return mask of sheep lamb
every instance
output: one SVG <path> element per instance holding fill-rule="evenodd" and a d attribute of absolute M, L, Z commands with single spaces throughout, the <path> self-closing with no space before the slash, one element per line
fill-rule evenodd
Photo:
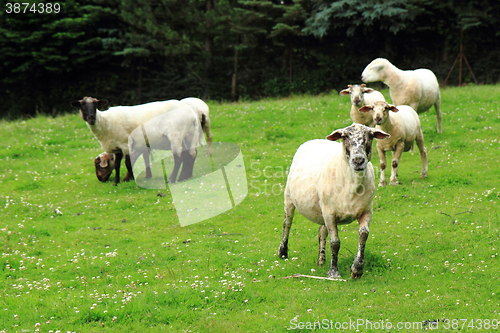
<path fill-rule="evenodd" d="M 341 95 L 350 95 L 351 103 L 352 104 L 350 114 L 351 118 L 353 122 L 357 123 L 371 127 L 375 127 L 372 114 L 364 112 L 360 112 L 359 110 L 362 106 L 369 105 L 377 101 L 385 101 L 384 96 L 379 92 L 371 88 L 366 87 L 366 84 L 359 85 L 348 85 L 348 88 L 343 90 L 338 93 Z"/>
<path fill-rule="evenodd" d="M 382 58 L 377 58 L 370 63 L 362 72 L 362 78 L 363 82 L 370 82 L 381 81 L 389 86 L 389 91 L 393 105 L 408 105 L 414 109 L 417 113 L 422 113 L 428 111 L 434 104 L 437 120 L 437 132 L 442 133 L 442 116 L 440 108 L 441 103 L 439 85 L 436 77 L 433 72 L 427 69 L 407 70 L 400 70 L 386 59 Z"/>
<path fill-rule="evenodd" d="M 427 153 L 424 144 L 424 140 L 419 118 L 416 112 L 410 106 L 402 105 L 397 107 L 384 102 L 379 101 L 374 103 L 374 105 L 365 106 L 360 109 L 361 112 L 373 112 L 373 118 L 377 128 L 392 135 L 388 140 L 377 141 L 377 149 L 380 159 L 381 174 L 380 179 L 379 186 L 386 186 L 385 170 L 386 166 L 386 151 L 393 151 L 390 185 L 394 185 L 398 184 L 397 177 L 399 163 L 402 153 L 410 150 L 416 141 L 420 153 L 422 164 L 421 179 L 427 177 L 428 170 L 427 167 Z"/>
<path fill-rule="evenodd" d="M 285 189 L 284 198 L 285 218 L 283 224 L 283 233 L 278 252 L 279 258 L 286 258 L 288 254 L 288 238 L 294 215 L 295 209 L 311 221 L 320 225 L 319 232 L 319 249 L 318 264 L 323 264 L 325 260 L 325 246 L 327 232 L 330 236 L 331 264 L 328 273 L 328 278 L 341 279 L 337 264 L 340 245 L 337 226 L 350 223 L 357 219 L 359 224 L 359 237 L 358 250 L 351 268 L 351 277 L 361 277 L 365 263 L 364 256 L 364 251 L 369 232 L 369 227 L 373 211 L 372 207 L 375 188 L 375 178 L 373 168 L 370 161 L 372 154 L 372 142 L 373 138 L 382 139 L 390 136 L 381 130 L 358 124 L 354 124 L 348 127 L 334 131 L 323 140 L 312 140 L 301 145 L 294 156 L 290 169 Z M 342 143 L 332 142 L 342 138 Z"/>
<path fill-rule="evenodd" d="M 115 175 L 114 184 L 117 185 L 120 180 L 120 175 L 119 171 L 122 158 L 125 154 L 125 163 L 128 171 L 124 181 L 132 180 L 134 179 L 131 161 L 129 154 L 128 139 L 131 132 L 149 120 L 155 117 L 173 110 L 181 109 L 188 113 L 194 113 L 193 109 L 186 104 L 176 100 L 149 103 L 133 106 L 119 106 L 110 108 L 103 112 L 97 109 L 108 104 L 108 100 L 100 100 L 90 97 L 85 97 L 81 100 L 71 101 L 71 105 L 79 108 L 82 118 L 86 121 L 87 125 L 99 142 L 106 153 L 111 154 L 115 154 L 114 166 L 115 170 Z"/>

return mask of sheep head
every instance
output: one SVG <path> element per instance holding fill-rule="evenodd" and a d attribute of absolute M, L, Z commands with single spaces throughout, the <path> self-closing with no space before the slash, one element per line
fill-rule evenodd
<path fill-rule="evenodd" d="M 373 119 L 375 123 L 375 124 L 380 125 L 384 124 L 389 116 L 389 111 L 395 112 L 399 111 L 396 106 L 388 104 L 387 102 L 383 101 L 378 101 L 373 104 L 373 105 L 364 106 L 358 111 L 363 112 L 368 112 L 373 111 Z"/>
<path fill-rule="evenodd" d="M 363 105 L 364 101 L 364 93 L 370 93 L 374 91 L 373 89 L 366 87 L 366 84 L 363 84 L 359 85 L 348 85 L 348 88 L 343 90 L 338 93 L 341 95 L 350 95 L 351 103 L 355 106 L 359 106 Z"/>
<path fill-rule="evenodd" d="M 103 152 L 96 157 L 94 162 L 95 166 L 96 175 L 99 181 L 104 182 L 106 182 L 109 178 L 111 174 L 114 169 L 115 163 L 115 158 L 114 154 L 109 154 L 105 152 Z"/>
<path fill-rule="evenodd" d="M 363 71 L 361 77 L 363 82 L 375 82 L 380 81 L 384 82 L 386 76 L 385 69 L 392 65 L 387 59 L 381 58 L 377 58 L 367 65 Z"/>
<path fill-rule="evenodd" d="M 108 104 L 108 100 L 100 100 L 90 97 L 85 97 L 81 100 L 76 100 L 69 103 L 74 107 L 79 107 L 82 118 L 90 125 L 95 125 L 96 119 L 96 111 L 98 107 L 102 107 Z"/>
<path fill-rule="evenodd" d="M 372 142 L 374 138 L 380 139 L 384 139 L 390 136 L 388 133 L 378 129 L 369 127 L 359 124 L 354 124 L 350 126 L 342 129 L 336 130 L 326 137 L 327 140 L 334 141 L 341 139 L 343 140 L 343 148 L 344 156 L 352 169 L 356 172 L 363 172 L 366 168 L 372 156 Z"/>

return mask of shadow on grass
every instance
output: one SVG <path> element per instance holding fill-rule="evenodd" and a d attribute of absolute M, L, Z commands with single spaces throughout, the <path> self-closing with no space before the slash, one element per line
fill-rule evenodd
<path fill-rule="evenodd" d="M 384 259 L 380 253 L 374 253 L 366 249 L 365 252 L 365 261 L 364 274 L 369 273 L 373 275 L 382 275 L 386 273 L 390 268 L 388 262 Z M 350 250 L 347 255 L 340 255 L 339 258 L 338 267 L 341 272 L 342 276 L 350 276 L 350 268 L 353 262 L 354 258 L 354 254 L 350 254 Z"/>

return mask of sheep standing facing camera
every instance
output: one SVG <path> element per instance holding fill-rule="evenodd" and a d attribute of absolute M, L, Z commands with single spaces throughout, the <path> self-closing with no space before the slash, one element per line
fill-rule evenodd
<path fill-rule="evenodd" d="M 319 255 L 318 264 L 323 264 L 325 260 L 325 247 L 327 231 L 330 237 L 330 246 L 332 254 L 330 268 L 328 272 L 328 278 L 341 279 L 337 264 L 340 245 L 337 226 L 350 223 L 357 219 L 359 224 L 359 239 L 358 250 L 351 268 L 351 277 L 361 277 L 365 263 L 364 256 L 364 251 L 369 232 L 369 227 L 373 211 L 372 207 L 375 188 L 375 178 L 373 168 L 370 161 L 372 154 L 372 142 L 373 138 L 382 139 L 390 136 L 381 130 L 358 124 L 354 124 L 348 127 L 334 131 L 323 140 L 312 140 L 301 145 L 294 156 L 290 169 L 285 189 L 284 198 L 285 218 L 283 224 L 283 234 L 278 253 L 280 258 L 286 258 L 288 254 L 288 238 L 294 215 L 295 209 L 311 221 L 320 225 L 319 232 Z M 342 138 L 342 143 L 333 142 Z"/>
<path fill-rule="evenodd" d="M 416 142 L 419 149 L 422 163 L 421 179 L 427 177 L 428 170 L 427 167 L 427 153 L 424 144 L 424 140 L 419 118 L 417 114 L 411 107 L 406 105 L 398 106 L 389 105 L 388 103 L 379 101 L 371 105 L 362 107 L 359 111 L 373 113 L 374 122 L 377 124 L 377 128 L 390 134 L 391 138 L 381 141 L 377 141 L 377 149 L 380 159 L 381 173 L 379 186 L 386 186 L 385 170 L 386 166 L 386 151 L 391 151 L 393 152 L 391 167 L 390 185 L 394 185 L 398 184 L 397 177 L 399 163 L 402 153 L 410 150 Z"/>
<path fill-rule="evenodd" d="M 372 61 L 362 72 L 362 78 L 363 82 L 372 82 L 381 81 L 389 86 L 389 91 L 393 105 L 408 105 L 414 109 L 417 113 L 422 113 L 428 111 L 433 105 L 436 111 L 437 123 L 437 132 L 442 133 L 442 116 L 440 108 L 440 94 L 439 85 L 436 77 L 433 72 L 427 69 L 407 70 L 400 70 L 386 59 L 379 58 Z"/>
<path fill-rule="evenodd" d="M 384 96 L 379 92 L 371 88 L 366 87 L 365 83 L 360 85 L 348 85 L 348 88 L 343 90 L 338 93 L 341 95 L 350 95 L 351 103 L 352 104 L 350 114 L 352 120 L 356 123 L 371 127 L 375 127 L 373 120 L 373 116 L 371 113 L 361 112 L 358 110 L 365 105 L 369 105 L 377 101 L 385 101 Z"/>

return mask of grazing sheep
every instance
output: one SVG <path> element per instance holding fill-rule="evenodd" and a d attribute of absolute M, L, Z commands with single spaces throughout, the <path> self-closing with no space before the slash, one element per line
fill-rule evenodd
<path fill-rule="evenodd" d="M 178 181 L 182 181 L 191 177 L 193 172 L 194 163 L 197 153 L 196 147 L 198 142 L 203 145 L 203 134 L 198 116 L 194 110 L 190 108 L 188 113 L 184 108 L 177 108 L 169 111 L 145 122 L 131 133 L 129 137 L 129 143 L 130 159 L 133 166 L 140 155 L 149 156 L 150 150 L 171 150 L 174 158 L 174 168 L 168 182 L 175 183 L 179 169 L 182 163 L 182 169 Z M 150 169 L 149 158 L 146 162 L 146 169 Z"/>
<path fill-rule="evenodd" d="M 209 115 L 209 107 L 205 102 L 200 99 L 192 97 L 187 97 L 180 101 L 192 107 L 197 114 L 200 120 L 201 127 L 206 136 L 207 142 L 207 147 L 206 156 L 210 156 L 212 142 L 211 125 Z"/>
<path fill-rule="evenodd" d="M 115 166 L 115 154 L 110 154 L 103 152 L 96 157 L 94 161 L 96 175 L 99 181 L 103 182 L 107 182 Z"/>
<path fill-rule="evenodd" d="M 381 174 L 379 186 L 386 186 L 385 172 L 386 164 L 386 151 L 393 151 L 391 176 L 390 179 L 390 185 L 398 185 L 397 176 L 399 161 L 402 153 L 411 149 L 416 140 L 419 149 L 422 163 L 421 179 L 427 178 L 427 153 L 424 144 L 424 140 L 418 115 L 410 106 L 403 105 L 396 107 L 385 102 L 374 102 L 374 105 L 365 106 L 360 109 L 361 112 L 373 112 L 373 118 L 377 126 L 376 128 L 391 134 L 391 138 L 381 141 L 377 141 L 377 150 L 380 158 Z"/>
<path fill-rule="evenodd" d="M 370 82 L 381 81 L 389 86 L 389 91 L 393 105 L 408 105 L 414 109 L 418 114 L 429 110 L 433 104 L 436 111 L 437 121 L 437 132 L 441 134 L 442 130 L 441 124 L 442 118 L 440 107 L 440 96 L 439 85 L 436 77 L 433 72 L 427 69 L 407 70 L 404 71 L 397 68 L 386 59 L 379 58 L 372 61 L 362 72 L 362 78 L 363 82 Z"/>
<path fill-rule="evenodd" d="M 103 152 L 97 156 L 94 161 L 95 167 L 96 175 L 99 181 L 104 182 L 108 181 L 110 176 L 115 168 L 115 154 L 110 154 Z M 146 180 L 152 177 L 151 171 L 149 167 L 146 170 Z M 143 155 L 145 165 L 149 165 L 149 155 Z M 130 178 L 127 170 L 126 178 Z"/>
<path fill-rule="evenodd" d="M 100 100 L 90 97 L 85 97 L 81 100 L 77 100 L 70 102 L 73 107 L 79 107 L 82 118 L 86 121 L 89 128 L 100 143 L 105 152 L 115 155 L 115 174 L 114 185 L 118 184 L 120 180 L 119 169 L 124 154 L 125 156 L 125 162 L 128 172 L 123 181 L 134 180 L 132 166 L 129 155 L 128 138 L 132 131 L 154 117 L 176 109 L 183 109 L 187 112 L 195 112 L 188 105 L 176 100 L 149 103 L 135 106 L 121 106 L 113 107 L 108 110 L 103 112 L 96 108 L 105 106 L 108 102 L 107 100 Z"/>
<path fill-rule="evenodd" d="M 348 85 L 348 88 L 343 90 L 338 93 L 341 95 L 350 95 L 351 103 L 352 104 L 350 114 L 351 118 L 353 122 L 357 123 L 371 127 L 375 127 L 373 120 L 373 115 L 369 113 L 358 111 L 363 106 L 372 104 L 377 101 L 385 101 L 384 96 L 379 92 L 371 88 L 367 88 L 365 84 L 359 85 Z"/>
<path fill-rule="evenodd" d="M 325 263 L 325 250 L 326 232 L 330 234 L 330 246 L 332 254 L 328 278 L 341 279 L 337 265 L 340 242 L 338 235 L 337 225 L 348 224 L 357 219 L 359 224 L 359 239 L 358 250 L 351 269 L 351 277 L 360 277 L 363 273 L 364 263 L 364 249 L 369 233 L 369 227 L 373 211 L 372 206 L 375 188 L 375 180 L 373 168 L 370 162 L 372 154 L 372 138 L 384 139 L 390 135 L 380 130 L 358 124 L 354 124 L 348 127 L 334 131 L 323 140 L 314 140 L 306 142 L 299 147 L 292 161 L 285 189 L 284 202 L 285 218 L 283 224 L 283 234 L 278 253 L 280 258 L 286 258 L 288 254 L 288 239 L 295 209 L 311 221 L 320 225 L 319 257 L 318 264 Z M 342 144 L 333 141 L 343 139 Z"/>

